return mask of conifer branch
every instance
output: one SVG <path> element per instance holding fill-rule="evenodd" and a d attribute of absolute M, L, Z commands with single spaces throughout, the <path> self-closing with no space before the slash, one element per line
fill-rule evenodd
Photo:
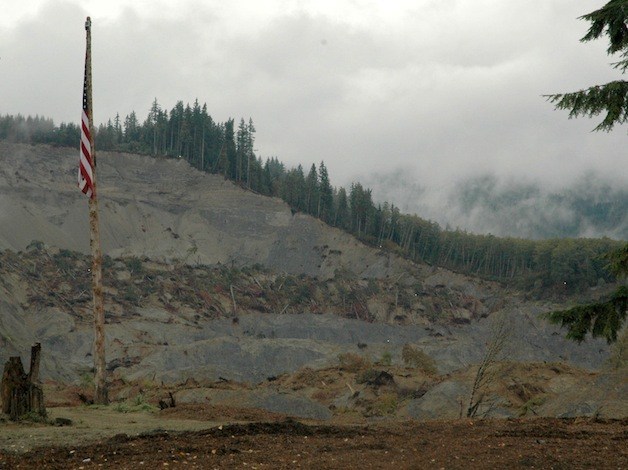
<path fill-rule="evenodd" d="M 600 130 L 607 131 L 612 130 L 615 124 L 623 124 L 628 122 L 628 81 L 619 80 L 602 85 L 593 86 L 585 90 L 570 93 L 558 94 L 544 95 L 550 102 L 554 104 L 556 109 L 565 110 L 570 110 L 569 118 L 584 116 L 594 117 L 606 110 L 606 115 L 602 121 L 594 128 L 595 132 Z"/>

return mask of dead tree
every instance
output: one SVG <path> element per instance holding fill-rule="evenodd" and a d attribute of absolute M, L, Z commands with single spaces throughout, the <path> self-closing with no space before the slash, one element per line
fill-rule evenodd
<path fill-rule="evenodd" d="M 31 347 L 31 356 L 30 369 L 28 374 L 25 373 L 20 356 L 12 357 L 5 363 L 1 386 L 2 412 L 9 415 L 10 419 L 15 421 L 28 414 L 35 414 L 41 417 L 46 417 L 46 411 L 44 403 L 43 389 L 39 381 L 39 369 L 41 349 L 40 342 Z"/>

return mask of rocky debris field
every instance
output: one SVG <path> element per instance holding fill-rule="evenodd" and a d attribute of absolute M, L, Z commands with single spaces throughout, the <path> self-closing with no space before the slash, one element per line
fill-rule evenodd
<path fill-rule="evenodd" d="M 524 300 L 496 285 L 436 269 L 426 275 L 414 270 L 390 279 L 361 279 L 344 272 L 326 281 L 303 275 L 279 274 L 260 266 L 241 269 L 193 264 L 157 262 L 144 258 L 131 257 L 105 259 L 107 362 L 113 398 L 117 402 L 150 398 L 156 406 L 159 392 L 172 391 L 179 402 L 242 406 L 301 418 L 329 420 L 340 414 L 367 418 L 400 417 L 423 419 L 464 417 L 475 403 L 477 416 L 598 416 L 613 418 L 628 416 L 627 383 L 622 378 L 622 359 L 603 342 L 593 340 L 579 345 L 564 339 L 561 331 L 538 317 L 548 305 Z M 7 250 L 0 253 L 0 344 L 5 355 L 25 355 L 33 342 L 42 343 L 42 377 L 47 382 L 46 398 L 52 404 L 73 403 L 79 392 L 88 397 L 91 393 L 92 329 L 87 256 L 34 243 L 20 254 Z M 504 345 L 490 369 L 490 380 L 473 393 L 477 370 L 490 344 L 501 335 Z M 73 391 L 74 395 L 55 400 L 54 387 Z"/>

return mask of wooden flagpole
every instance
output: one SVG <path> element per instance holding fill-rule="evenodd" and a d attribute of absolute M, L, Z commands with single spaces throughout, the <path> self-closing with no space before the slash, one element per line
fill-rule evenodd
<path fill-rule="evenodd" d="M 102 278 L 102 254 L 100 241 L 98 209 L 96 185 L 96 153 L 94 143 L 94 133 L 92 99 L 91 45 L 91 20 L 88 16 L 85 23 L 86 35 L 86 52 L 85 75 L 87 90 L 87 113 L 89 122 L 90 140 L 92 155 L 92 173 L 93 193 L 89 200 L 90 242 L 92 257 L 92 274 L 94 325 L 94 347 L 95 387 L 94 404 L 108 404 L 108 393 L 106 382 L 105 340 L 104 323 L 104 308 Z"/>

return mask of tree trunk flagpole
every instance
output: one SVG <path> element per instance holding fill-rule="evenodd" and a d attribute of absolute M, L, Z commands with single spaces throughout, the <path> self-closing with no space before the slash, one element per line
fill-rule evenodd
<path fill-rule="evenodd" d="M 104 308 L 102 278 L 102 256 L 99 231 L 99 223 L 96 184 L 96 155 L 94 143 L 94 135 L 92 97 L 91 44 L 91 20 L 88 16 L 85 23 L 86 35 L 86 47 L 82 121 L 81 130 L 81 150 L 79 170 L 79 186 L 83 193 L 89 196 L 90 243 L 92 258 L 92 275 L 94 326 L 94 349 L 95 387 L 94 404 L 108 404 L 108 393 L 106 383 L 105 339 L 104 324 Z"/>

